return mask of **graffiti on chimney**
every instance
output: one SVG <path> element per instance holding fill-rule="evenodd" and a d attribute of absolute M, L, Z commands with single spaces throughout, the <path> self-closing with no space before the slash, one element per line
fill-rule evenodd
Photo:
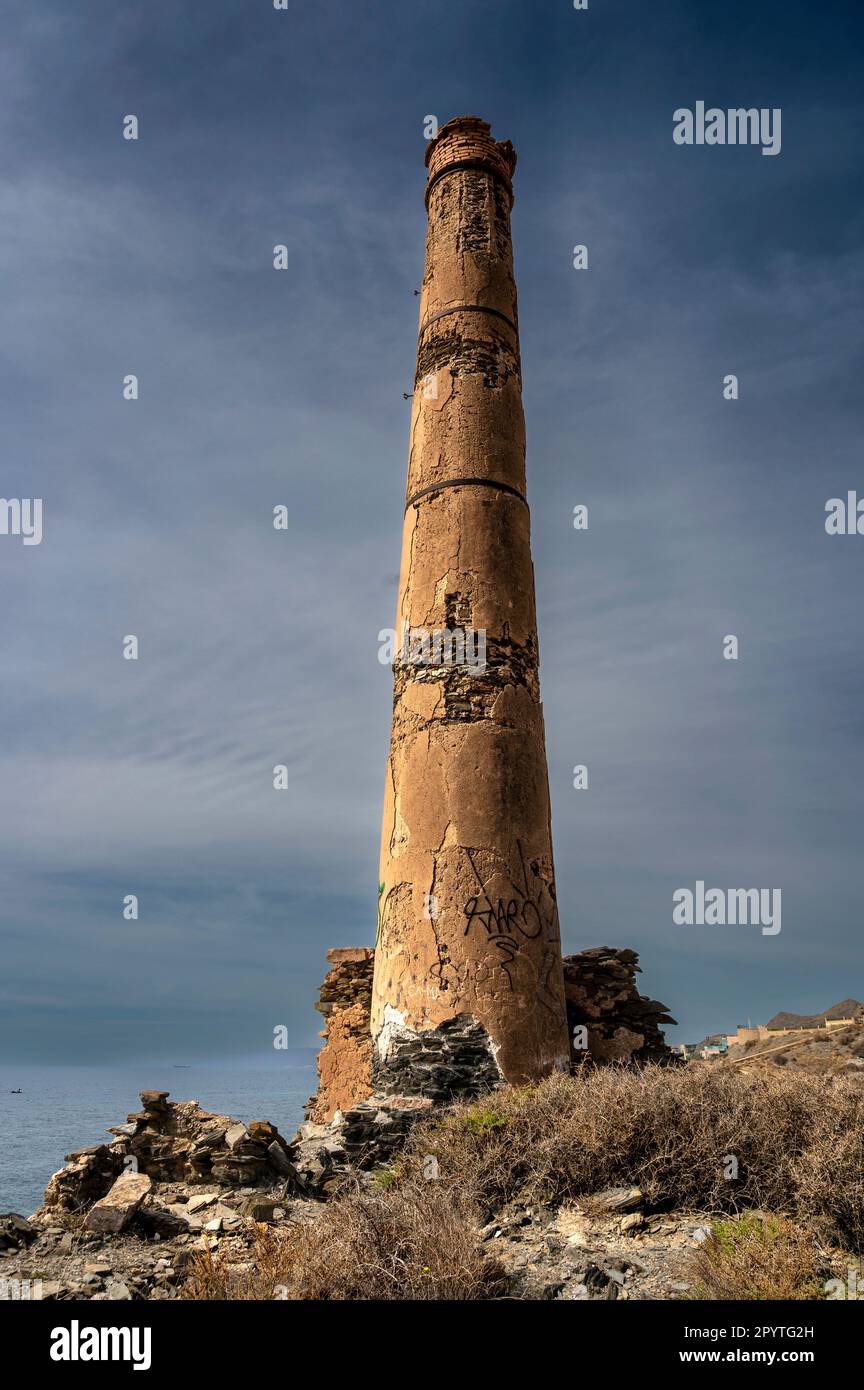
<path fill-rule="evenodd" d="M 502 956 L 500 963 L 511 991 L 514 987 L 511 967 L 517 960 L 523 941 L 536 941 L 545 934 L 548 940 L 558 941 L 554 886 L 535 873 L 536 885 L 530 884 L 522 843 L 518 839 L 516 843 L 522 870 L 523 888 L 509 880 L 513 895 L 499 896 L 494 901 L 486 891 L 486 886 L 469 849 L 464 849 L 480 891 L 468 899 L 462 909 L 466 919 L 465 936 L 475 927 L 485 930 L 490 942 Z M 545 973 L 548 981 L 549 968 L 547 963 Z M 544 904 L 544 894 L 550 902 Z"/>

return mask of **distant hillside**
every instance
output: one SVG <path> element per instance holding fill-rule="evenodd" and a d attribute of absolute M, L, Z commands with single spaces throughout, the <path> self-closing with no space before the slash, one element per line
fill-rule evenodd
<path fill-rule="evenodd" d="M 820 1027 L 826 1019 L 857 1018 L 864 1007 L 859 1001 L 850 998 L 842 1001 L 821 1013 L 809 1016 L 786 1012 L 780 1012 L 770 1019 L 767 1025 L 769 1028 L 790 1029 Z"/>
<path fill-rule="evenodd" d="M 860 1021 L 828 1029 L 822 1027 L 812 1031 L 805 1029 L 771 1035 L 758 1042 L 749 1042 L 729 1049 L 722 1059 L 709 1064 L 728 1066 L 748 1072 L 756 1068 L 786 1067 L 823 1075 L 842 1073 L 855 1076 L 864 1084 L 864 1018 Z"/>

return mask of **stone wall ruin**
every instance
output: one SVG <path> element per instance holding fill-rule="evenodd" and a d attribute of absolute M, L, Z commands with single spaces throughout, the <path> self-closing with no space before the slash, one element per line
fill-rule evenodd
<path fill-rule="evenodd" d="M 373 1064 L 370 1025 L 374 952 L 370 947 L 329 950 L 327 957 L 331 967 L 323 983 L 316 1008 L 325 1016 L 324 1043 L 318 1058 L 319 1088 L 306 1106 L 306 1119 L 327 1125 L 338 1111 L 345 1114 L 373 1092 L 390 1095 L 424 1095 L 439 1104 L 476 1095 L 501 1081 L 484 1029 L 467 1015 L 421 1033 L 395 1037 L 384 1059 Z M 675 1024 L 664 1004 L 639 994 L 635 978 L 640 969 L 636 951 L 601 946 L 564 957 L 564 979 L 572 1066 L 590 1063 L 668 1061 L 674 1056 L 664 1040 L 663 1027 Z M 585 1048 L 580 1046 L 579 1027 L 585 1028 Z"/>

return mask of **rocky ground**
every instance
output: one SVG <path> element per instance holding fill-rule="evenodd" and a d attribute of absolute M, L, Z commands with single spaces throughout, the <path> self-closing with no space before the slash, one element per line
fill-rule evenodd
<path fill-rule="evenodd" d="M 38 1296 L 47 1299 L 176 1298 L 195 1253 L 221 1251 L 229 1265 L 243 1268 L 262 1228 L 314 1218 L 351 1169 L 371 1177 L 371 1168 L 392 1158 L 411 1123 L 430 1108 L 430 1102 L 414 1098 L 374 1097 L 335 1117 L 330 1125 L 306 1123 L 290 1144 L 266 1121 L 241 1122 L 202 1110 L 195 1101 L 172 1103 L 165 1092 L 143 1091 L 140 1110 L 129 1115 L 125 1124 L 111 1128 L 112 1142 L 68 1153 L 66 1166 L 51 1177 L 42 1207 L 28 1219 L 16 1214 L 0 1215 L 0 1297 Z"/>
<path fill-rule="evenodd" d="M 0 1287 L 5 1297 L 38 1297 L 57 1300 L 177 1299 L 196 1253 L 219 1251 L 227 1266 L 240 1274 L 250 1269 L 261 1230 L 314 1220 L 351 1165 L 364 1181 L 373 1182 L 372 1165 L 391 1156 L 411 1120 L 428 1111 L 428 1103 L 376 1097 L 330 1125 L 306 1124 L 291 1144 L 265 1121 L 247 1125 L 200 1110 L 196 1102 L 170 1103 L 165 1093 L 143 1092 L 142 1109 L 113 1131 L 113 1143 L 74 1152 L 48 1185 L 44 1205 L 30 1219 L 0 1215 Z M 679 1299 L 689 1291 L 685 1260 L 703 1238 L 708 1220 L 698 1213 L 655 1216 L 646 1211 L 640 1190 L 624 1188 L 593 1196 L 584 1206 L 543 1207 L 515 1204 L 504 1209 L 477 1236 L 510 1276 L 510 1296 L 525 1299 Z"/>
<path fill-rule="evenodd" d="M 231 1265 L 247 1268 L 261 1218 L 274 1225 L 283 1222 L 290 1212 L 294 1219 L 303 1219 L 303 1208 L 318 1206 L 295 1199 L 280 1202 L 280 1193 L 274 1189 L 232 1193 L 220 1188 L 186 1188 L 168 1183 L 153 1190 L 148 1204 L 118 1232 L 94 1232 L 52 1223 L 52 1215 L 43 1208 L 29 1224 L 30 1230 L 16 1247 L 0 1252 L 0 1281 L 30 1281 L 31 1297 L 36 1296 L 35 1281 L 41 1281 L 41 1298 L 59 1300 L 86 1300 L 176 1299 L 195 1253 L 223 1248 Z M 168 1210 L 177 1223 L 174 1234 L 164 1235 L 153 1228 L 152 1216 Z M 0 1216 L 0 1240 L 4 1219 Z"/>
<path fill-rule="evenodd" d="M 100 1233 L 50 1224 L 50 1216 L 39 1216 L 19 1245 L 0 1253 L 0 1281 L 30 1281 L 32 1298 L 39 1279 L 42 1299 L 83 1300 L 177 1299 L 193 1257 L 204 1250 L 219 1251 L 237 1274 L 250 1269 L 260 1225 L 283 1226 L 294 1221 L 314 1220 L 322 1203 L 296 1198 L 283 1199 L 277 1190 L 232 1193 L 212 1188 L 182 1190 L 177 1184 L 160 1186 L 151 1196 L 150 1212 L 167 1209 L 187 1228 L 178 1234 L 162 1235 L 139 1217 L 118 1233 Z M 644 1215 L 640 1210 L 637 1190 L 599 1194 L 590 1213 L 573 1204 L 556 1210 L 517 1205 L 505 1209 L 478 1235 L 511 1278 L 510 1297 L 535 1300 L 678 1299 L 692 1288 L 687 1275 L 687 1256 L 696 1249 L 708 1226 L 708 1218 L 699 1214 Z M 618 1208 L 622 1197 L 628 1199 L 626 1212 Z"/>
<path fill-rule="evenodd" d="M 681 1299 L 693 1287 L 687 1273 L 688 1258 L 705 1238 L 710 1224 L 705 1215 L 673 1213 L 660 1216 L 645 1214 L 639 1189 L 612 1189 L 592 1197 L 589 1210 L 573 1203 L 556 1209 L 516 1205 L 506 1209 L 480 1233 L 512 1279 L 512 1296 L 533 1299 L 591 1300 L 596 1299 Z"/>

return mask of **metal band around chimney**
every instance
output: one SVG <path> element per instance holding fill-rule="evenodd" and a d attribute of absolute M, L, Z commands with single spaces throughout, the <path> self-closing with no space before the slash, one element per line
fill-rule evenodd
<path fill-rule="evenodd" d="M 497 317 L 504 321 L 518 334 L 517 324 L 505 313 L 493 307 L 474 304 L 460 304 L 442 310 L 428 317 L 420 327 L 418 337 L 422 337 L 427 328 L 433 323 L 446 315 L 464 312 L 474 312 L 483 313 Z"/>
<path fill-rule="evenodd" d="M 528 508 L 528 502 L 524 495 L 516 488 L 508 484 L 491 479 L 471 477 L 459 477 L 428 485 L 415 493 L 406 501 L 405 512 L 422 497 L 431 493 L 454 487 L 473 486 L 493 488 L 515 497 Z"/>

